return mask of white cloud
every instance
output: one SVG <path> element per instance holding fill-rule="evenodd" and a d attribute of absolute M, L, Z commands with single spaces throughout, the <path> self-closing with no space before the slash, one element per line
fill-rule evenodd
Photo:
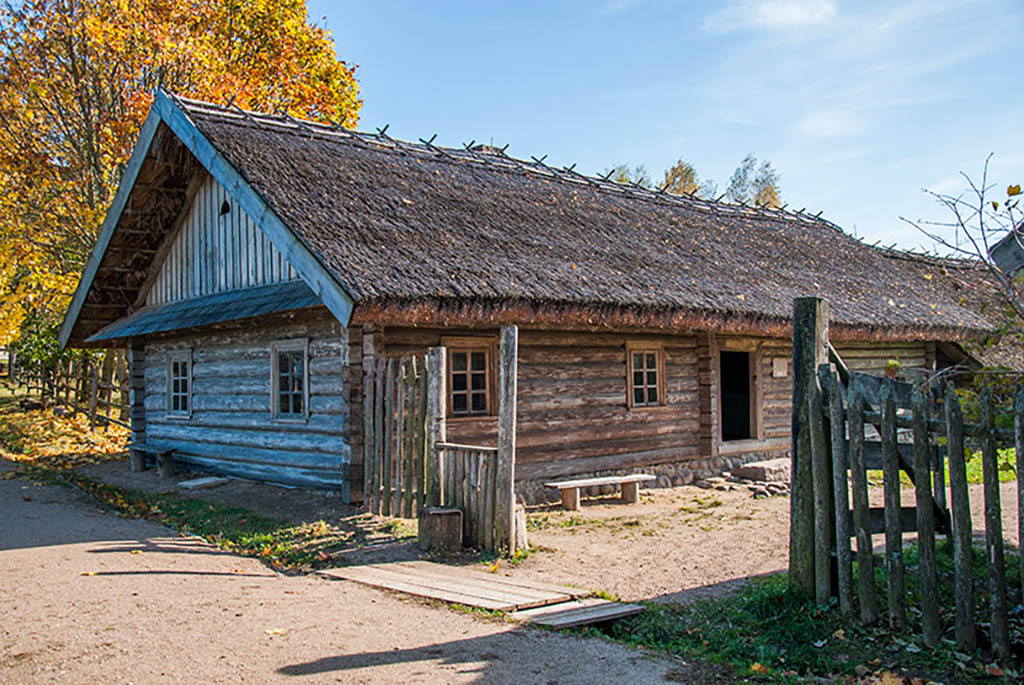
<path fill-rule="evenodd" d="M 778 31 L 809 28 L 826 24 L 833 20 L 837 14 L 837 8 L 834 0 L 735 0 L 731 3 L 711 14 L 705 19 L 704 28 L 709 33 L 722 34 L 736 31 L 764 29 Z"/>

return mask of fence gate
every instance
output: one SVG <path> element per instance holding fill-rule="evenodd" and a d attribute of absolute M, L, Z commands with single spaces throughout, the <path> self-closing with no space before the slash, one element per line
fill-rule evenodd
<path fill-rule="evenodd" d="M 935 648 L 942 635 L 935 534 L 951 536 L 954 559 L 955 633 L 958 650 L 970 653 L 976 646 L 975 591 L 988 594 L 987 632 L 992 649 L 1001 659 L 1010 651 L 1001 508 L 996 449 L 997 441 L 1016 445 L 1017 454 L 1024 454 L 1024 385 L 1018 387 L 1014 407 L 1015 431 L 996 429 L 992 399 L 987 390 L 981 393 L 981 416 L 979 424 L 965 423 L 959 400 L 950 382 L 942 393 L 922 382 L 913 385 L 848 371 L 828 341 L 828 303 L 816 298 L 800 298 L 795 302 L 794 325 L 793 469 L 791 491 L 790 584 L 813 594 L 819 605 L 837 597 L 841 612 L 850 618 L 858 604 L 861 621 L 873 624 L 879 616 L 872 534 L 884 532 L 886 552 L 883 567 L 886 583 L 884 595 L 890 627 L 902 631 L 908 624 L 906 575 L 903 557 L 903 533 L 917 531 L 917 588 L 923 644 Z M 971 438 L 982 454 L 987 588 L 974 588 L 972 525 L 964 446 Z M 867 469 L 883 470 L 884 507 L 873 509 L 868 506 Z M 901 507 L 900 471 L 906 472 L 914 486 L 915 507 Z M 946 506 L 945 456 L 949 461 L 950 511 Z M 856 538 L 856 586 L 854 579 L 850 538 Z M 1018 478 L 1018 505 L 1024 503 L 1024 479 Z M 935 447 L 941 437 L 949 448 L 941 452 Z M 897 436 L 900 428 L 909 433 L 903 441 Z M 1023 524 L 1017 534 L 1024 544 Z"/>
<path fill-rule="evenodd" d="M 409 518 L 416 517 L 427 501 L 427 485 L 430 474 L 429 458 L 431 451 L 428 429 L 428 385 L 429 361 L 427 355 L 377 359 L 367 366 L 364 378 L 364 499 L 368 511 L 375 514 Z"/>
<path fill-rule="evenodd" d="M 458 444 L 446 441 L 446 349 L 432 347 L 427 355 L 380 358 L 364 357 L 363 405 L 364 479 L 364 501 L 368 511 L 380 515 L 412 518 L 427 506 L 455 507 L 463 511 L 463 540 L 466 545 L 486 550 L 513 550 L 527 546 L 524 532 L 517 534 L 513 491 L 515 452 L 517 347 L 518 333 L 516 326 L 503 326 L 499 350 L 498 443 L 496 447 Z M 364 338 L 364 349 L 373 350 L 373 342 Z"/>

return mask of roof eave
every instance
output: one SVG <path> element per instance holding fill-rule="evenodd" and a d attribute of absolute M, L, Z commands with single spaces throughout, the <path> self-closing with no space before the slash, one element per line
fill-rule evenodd
<path fill-rule="evenodd" d="M 349 325 L 355 300 L 348 290 L 285 224 L 253 187 L 224 157 L 199 129 L 173 95 L 157 90 L 150 110 L 94 247 L 59 332 L 58 339 L 62 349 L 68 345 L 75 326 L 112 236 L 115 231 L 161 122 L 165 124 L 207 170 L 235 199 L 255 223 L 342 325 Z"/>

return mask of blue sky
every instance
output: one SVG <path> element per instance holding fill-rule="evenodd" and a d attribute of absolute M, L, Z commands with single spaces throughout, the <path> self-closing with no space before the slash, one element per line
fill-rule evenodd
<path fill-rule="evenodd" d="M 548 155 L 547 162 L 595 174 L 616 163 L 644 164 L 655 180 L 677 157 L 685 157 L 724 191 L 730 173 L 748 152 L 770 161 L 781 175 L 782 197 L 793 208 L 807 207 L 868 240 L 913 247 L 928 246 L 928 240 L 898 217 L 946 220 L 948 216 L 921 189 L 958 193 L 966 186 L 958 172 L 979 176 L 987 154 L 994 153 L 989 178 L 1000 187 L 1024 181 L 1024 89 L 1020 88 L 1024 4 L 1010 0 L 930 0 L 902 2 L 841 2 L 837 0 L 733 0 L 717 3 L 658 0 L 596 0 L 592 2 L 311 2 L 309 15 L 332 30 L 341 58 L 357 65 L 364 103 L 359 129 L 371 131 L 388 123 L 390 135 L 412 140 L 438 134 L 437 143 L 456 147 L 471 140 L 510 145 L 509 153 L 522 158 Z"/>

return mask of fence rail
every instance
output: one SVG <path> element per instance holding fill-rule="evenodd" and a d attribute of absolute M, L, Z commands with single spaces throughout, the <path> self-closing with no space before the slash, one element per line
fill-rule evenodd
<path fill-rule="evenodd" d="M 5 375 L 17 387 L 24 387 L 28 395 L 37 397 L 42 403 L 66 407 L 75 413 L 87 415 L 92 426 L 111 424 L 129 428 L 128 415 L 130 407 L 127 375 L 119 373 L 123 363 L 120 351 L 109 351 L 104 361 L 94 360 L 77 361 L 61 360 L 52 365 L 31 364 L 19 365 L 16 353 L 9 350 Z M 123 375 L 122 380 L 117 380 L 117 375 Z"/>
<path fill-rule="evenodd" d="M 985 628 L 993 652 L 1002 659 L 1010 652 L 1007 583 L 996 445 L 1010 433 L 1019 454 L 1024 454 L 1024 386 L 1018 386 L 1013 410 L 1015 429 L 1007 432 L 995 429 L 992 394 L 983 389 L 980 398 L 980 422 L 965 425 L 961 403 L 951 382 L 942 393 L 919 382 L 911 386 L 888 378 L 862 379 L 863 373 L 842 378 L 826 360 L 827 304 L 815 299 L 813 308 L 803 303 L 804 318 L 797 300 L 794 345 L 794 427 L 793 512 L 810 495 L 812 514 L 807 522 L 795 516 L 791 519 L 790 579 L 796 586 L 812 591 L 820 604 L 836 597 L 842 614 L 852 618 L 858 605 L 860 619 L 867 625 L 878 621 L 880 601 L 875 581 L 872 533 L 885 533 L 885 603 L 889 625 L 896 631 L 907 627 L 907 570 L 904 558 L 903 533 L 917 531 L 915 574 L 923 645 L 935 648 L 943 633 L 938 585 L 947 580 L 937 570 L 936 535 L 950 535 L 953 550 L 952 593 L 956 599 L 954 626 L 957 649 L 969 653 L 975 649 L 979 629 Z M 984 547 L 985 587 L 974 588 L 971 504 L 966 472 L 965 447 L 973 444 L 982 454 L 985 537 Z M 867 458 L 865 426 L 877 428 L 885 503 L 883 509 L 869 509 L 867 471 L 872 465 Z M 901 470 L 909 476 L 914 486 L 914 508 L 901 507 Z M 1020 527 L 1016 535 L 1024 544 L 1024 478 L 1017 481 Z M 949 495 L 947 499 L 944 462 L 935 446 L 941 437 L 946 443 L 949 474 Z M 987 614 L 982 621 L 975 614 L 976 591 L 985 594 Z M 900 442 L 899 427 L 911 428 L 910 443 Z M 818 332 L 812 337 L 798 334 L 810 328 Z M 851 546 L 851 537 L 857 540 L 855 558 Z M 1024 578 L 1024 554 L 1020 567 Z"/>

